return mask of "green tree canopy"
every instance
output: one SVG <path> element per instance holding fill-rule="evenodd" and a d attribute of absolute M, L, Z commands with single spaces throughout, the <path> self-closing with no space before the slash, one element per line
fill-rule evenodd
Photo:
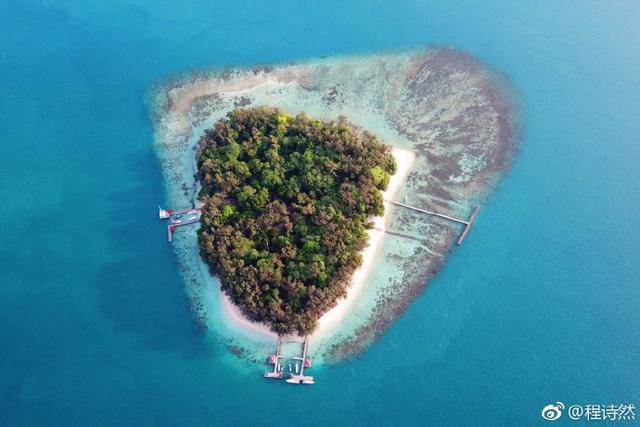
<path fill-rule="evenodd" d="M 294 332 L 305 334 L 314 330 L 318 318 L 344 296 L 351 276 L 361 262 L 360 252 L 367 244 L 366 228 L 370 217 L 384 213 L 381 191 L 387 188 L 390 175 L 395 174 L 396 164 L 388 149 L 371 134 L 348 124 L 344 116 L 335 121 L 318 121 L 301 114 L 293 117 L 278 108 L 235 109 L 208 130 L 200 140 L 197 152 L 198 179 L 201 185 L 199 197 L 203 204 L 199 242 L 201 255 L 221 281 L 221 287 L 249 318 L 269 324 L 274 331 L 282 334 Z"/>

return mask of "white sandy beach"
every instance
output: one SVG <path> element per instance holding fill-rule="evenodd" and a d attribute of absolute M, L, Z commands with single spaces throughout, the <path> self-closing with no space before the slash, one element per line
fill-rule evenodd
<path fill-rule="evenodd" d="M 385 210 L 384 216 L 373 218 L 374 228 L 367 231 L 369 235 L 369 244 L 362 252 L 363 262 L 361 266 L 353 275 L 346 297 L 339 302 L 319 319 L 317 328 L 312 335 L 311 339 L 323 337 L 335 329 L 347 314 L 350 308 L 366 284 L 366 280 L 374 266 L 386 229 L 387 223 L 392 205 L 385 200 L 394 200 L 399 191 L 405 183 L 408 175 L 415 161 L 415 156 L 412 151 L 395 147 L 392 147 L 392 153 L 396 161 L 397 167 L 396 173 L 391 177 L 387 190 L 383 194 Z M 223 314 L 223 321 L 230 327 L 247 335 L 259 338 L 271 338 L 276 339 L 277 335 L 269 330 L 268 326 L 249 320 L 242 313 L 220 289 L 220 308 Z"/>

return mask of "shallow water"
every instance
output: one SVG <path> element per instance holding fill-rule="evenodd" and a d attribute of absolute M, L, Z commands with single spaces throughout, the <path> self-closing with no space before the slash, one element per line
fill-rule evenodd
<path fill-rule="evenodd" d="M 312 426 L 330 420 L 353 425 L 430 424 L 540 424 L 540 409 L 549 402 L 640 404 L 639 369 L 640 315 L 640 243 L 634 237 L 640 225 L 639 161 L 640 71 L 640 9 L 635 2 L 562 4 L 471 1 L 462 6 L 417 0 L 400 7 L 396 1 L 315 3 L 239 1 L 164 3 L 136 1 L 54 3 L 0 0 L 0 163 L 0 226 L 4 234 L 0 250 L 0 421 L 6 425 L 77 424 L 292 424 L 303 418 Z M 315 369 L 316 386 L 303 389 L 265 382 L 251 373 L 227 368 L 236 360 L 224 347 L 200 332 L 193 322 L 176 263 L 154 209 L 164 196 L 160 170 L 153 154 L 151 126 L 144 103 L 145 91 L 160 78 L 190 69 L 231 64 L 271 63 L 304 58 L 410 47 L 430 43 L 450 44 L 470 52 L 507 76 L 520 93 L 524 139 L 514 167 L 481 212 L 473 232 L 426 291 L 375 345 L 359 358 L 333 367 Z"/>
<path fill-rule="evenodd" d="M 293 114 L 304 113 L 329 121 L 343 115 L 352 123 L 374 133 L 383 143 L 403 148 L 413 160 L 404 169 L 398 163 L 398 190 L 386 195 L 384 199 L 402 201 L 466 219 L 505 171 L 515 149 L 513 116 L 517 114 L 510 104 L 511 90 L 495 74 L 469 56 L 452 49 L 421 49 L 393 53 L 335 57 L 292 64 L 269 65 L 253 69 L 240 68 L 183 75 L 158 84 L 151 92 L 149 103 L 154 123 L 154 145 L 165 178 L 168 206 L 183 207 L 196 203 L 198 185 L 194 180 L 196 169 L 194 154 L 198 140 L 208 127 L 238 105 L 275 106 Z M 353 275 L 364 275 L 362 285 L 350 285 L 359 288 L 355 302 L 339 301 L 350 306 L 338 325 L 317 329 L 310 337 L 310 354 L 316 365 L 357 355 L 387 329 L 392 321 L 404 312 L 408 304 L 424 287 L 425 281 L 439 270 L 462 230 L 462 225 L 423 215 L 385 203 L 385 233 L 380 235 L 380 243 L 369 249 L 375 258 L 372 265 Z M 273 352 L 275 336 L 243 327 L 230 319 L 221 301 L 218 278 L 212 278 L 200 257 L 194 228 L 176 230 L 173 245 L 195 316 L 213 338 L 222 339 L 234 352 L 251 361 L 264 361 Z M 255 366 L 256 375 L 265 366 Z"/>

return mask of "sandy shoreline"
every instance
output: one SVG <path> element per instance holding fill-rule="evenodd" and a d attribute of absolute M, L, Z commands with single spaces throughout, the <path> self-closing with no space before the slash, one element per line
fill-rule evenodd
<path fill-rule="evenodd" d="M 362 252 L 363 262 L 359 269 L 354 272 L 345 298 L 341 300 L 318 320 L 318 325 L 311 338 L 319 338 L 325 336 L 338 327 L 342 319 L 347 315 L 350 308 L 366 284 L 366 280 L 374 266 L 386 228 L 392 205 L 385 200 L 393 200 L 406 181 L 407 177 L 415 162 L 415 156 L 412 151 L 395 147 L 392 147 L 392 153 L 396 161 L 397 167 L 396 173 L 391 177 L 387 190 L 382 195 L 384 200 L 385 212 L 383 216 L 373 218 L 374 228 L 367 231 L 369 235 L 369 244 Z M 269 329 L 267 325 L 252 321 L 246 317 L 224 292 L 219 289 L 220 310 L 223 315 L 223 322 L 235 330 L 251 337 L 276 339 L 277 335 Z"/>

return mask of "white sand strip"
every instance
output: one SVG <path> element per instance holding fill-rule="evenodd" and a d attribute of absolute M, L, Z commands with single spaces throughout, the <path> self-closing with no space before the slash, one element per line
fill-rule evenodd
<path fill-rule="evenodd" d="M 262 338 L 277 339 L 277 335 L 269 329 L 269 327 L 262 323 L 250 321 L 241 311 L 219 287 L 218 291 L 220 294 L 220 302 L 222 313 L 222 318 L 227 327 L 250 337 Z"/>
<path fill-rule="evenodd" d="M 384 216 L 374 217 L 374 228 L 367 231 L 369 235 L 369 245 L 362 251 L 363 262 L 359 269 L 354 272 L 346 297 L 341 300 L 318 320 L 318 326 L 311 338 L 318 338 L 336 329 L 366 284 L 366 280 L 375 264 L 382 241 L 386 231 L 386 225 L 392 208 L 391 204 L 384 201 L 385 211 Z M 397 168 L 396 172 L 391 178 L 387 189 L 382 195 L 384 200 L 394 200 L 397 193 L 403 187 L 415 161 L 414 152 L 404 149 L 393 147 L 392 152 L 396 160 Z"/>

